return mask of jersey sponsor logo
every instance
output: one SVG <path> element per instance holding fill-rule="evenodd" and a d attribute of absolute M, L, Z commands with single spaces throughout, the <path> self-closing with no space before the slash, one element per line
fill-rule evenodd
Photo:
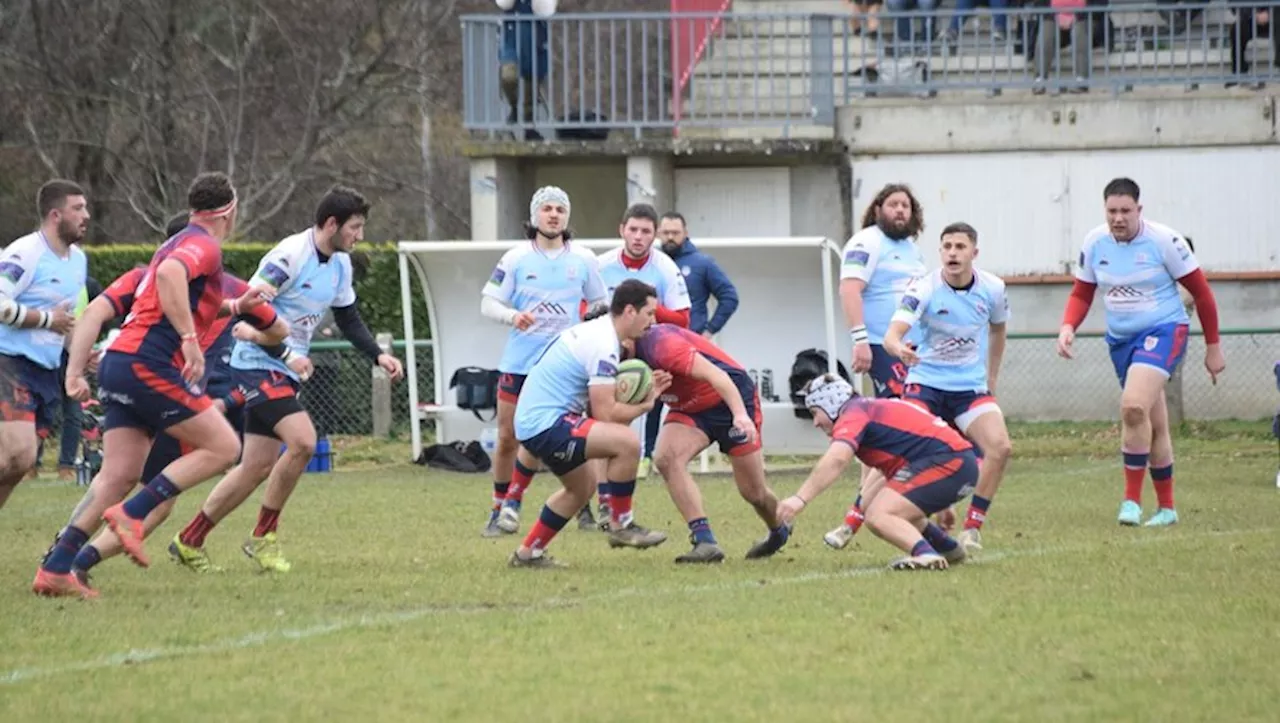
<path fill-rule="evenodd" d="M 506 273 L 502 268 L 496 266 L 488 282 L 500 286 L 505 279 Z"/>
<path fill-rule="evenodd" d="M 1131 298 L 1143 298 L 1145 295 L 1143 291 L 1135 287 L 1127 285 L 1115 286 L 1108 290 L 1107 296 L 1114 299 Z"/>
<path fill-rule="evenodd" d="M 988 313 L 988 309 L 986 305 L 983 301 L 979 300 L 975 301 L 974 305 L 976 312 L 980 315 L 985 315 Z"/>
<path fill-rule="evenodd" d="M 611 360 L 599 360 L 596 371 L 596 376 L 609 377 L 613 377 L 617 375 L 617 367 Z"/>
<path fill-rule="evenodd" d="M 24 269 L 16 263 L 7 261 L 0 264 L 0 278 L 8 279 L 11 283 L 17 283 L 24 273 Z"/>
<path fill-rule="evenodd" d="M 1084 267 L 1086 258 L 1084 250 L 1079 253 L 1079 259 L 1078 264 L 1080 267 Z"/>
<path fill-rule="evenodd" d="M 855 248 L 846 253 L 844 259 L 844 263 L 848 265 L 861 266 L 865 266 L 869 261 L 869 252 L 860 248 Z"/>
<path fill-rule="evenodd" d="M 261 275 L 263 279 L 278 287 L 286 282 L 289 277 L 288 272 L 273 262 L 268 262 L 264 267 Z"/>
<path fill-rule="evenodd" d="M 568 313 L 565 306 L 558 303 L 547 301 L 543 301 L 534 307 L 531 311 L 537 313 L 549 314 L 562 316 Z"/>
<path fill-rule="evenodd" d="M 904 296 L 901 302 L 901 309 L 911 312 L 915 312 L 919 308 L 920 301 L 917 297 L 911 296 Z"/>

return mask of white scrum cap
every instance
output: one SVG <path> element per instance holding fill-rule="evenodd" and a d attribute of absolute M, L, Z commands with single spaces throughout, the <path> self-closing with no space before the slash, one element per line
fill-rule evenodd
<path fill-rule="evenodd" d="M 853 395 L 853 388 L 847 381 L 835 375 L 828 373 L 813 379 L 807 384 L 804 390 L 804 402 L 806 408 L 818 408 L 824 411 L 833 422 L 838 418 L 840 410 Z"/>
<path fill-rule="evenodd" d="M 561 188 L 554 186 L 545 186 L 538 189 L 531 198 L 529 210 L 530 215 L 529 220 L 530 225 L 537 227 L 537 212 L 542 205 L 549 203 L 559 204 L 564 206 L 566 210 L 566 218 L 571 210 L 571 205 L 567 193 Z"/>

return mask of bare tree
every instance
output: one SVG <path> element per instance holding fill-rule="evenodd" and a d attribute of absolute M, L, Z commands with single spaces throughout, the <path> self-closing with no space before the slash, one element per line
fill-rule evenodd
<path fill-rule="evenodd" d="M 231 173 L 241 193 L 242 233 L 249 236 L 287 207 L 301 189 L 332 182 L 334 155 L 345 141 L 375 124 L 380 113 L 401 98 L 421 92 L 417 62 L 424 36 L 422 3 L 411 0 L 367 0 L 357 3 L 298 0 L 103 0 L 88 3 L 69 0 L 30 0 L 21 11 L 6 10 L 0 66 L 20 103 L 21 142 L 50 174 L 74 177 L 91 187 L 99 237 L 116 235 L 140 221 L 152 229 L 161 229 L 166 216 L 181 206 L 186 184 L 198 171 L 216 169 Z"/>

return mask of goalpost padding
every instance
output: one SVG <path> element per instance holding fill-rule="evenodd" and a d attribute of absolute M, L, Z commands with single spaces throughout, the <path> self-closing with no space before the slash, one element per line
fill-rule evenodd
<path fill-rule="evenodd" d="M 796 238 L 719 238 L 695 239 L 698 248 L 714 258 L 737 288 L 740 301 L 737 311 L 714 340 L 749 370 L 772 370 L 774 400 L 762 399 L 764 448 L 768 454 L 817 453 L 827 448 L 828 440 L 806 420 L 794 417 L 787 378 L 797 353 L 808 348 L 826 349 L 831 363 L 851 358 L 851 348 L 838 301 L 839 245 L 822 237 Z M 447 241 L 439 242 L 401 242 L 398 247 L 406 346 L 413 458 L 417 458 L 422 448 L 421 421 L 434 418 L 439 442 L 479 439 L 481 431 L 495 422 L 480 422 L 470 411 L 457 409 L 448 383 L 456 369 L 471 366 L 496 369 L 510 329 L 483 317 L 480 312 L 481 290 L 504 252 L 528 241 Z M 434 398 L 420 398 L 412 318 L 413 276 L 425 300 L 433 342 Z M 598 254 L 622 245 L 619 239 L 589 239 L 572 241 Z"/>

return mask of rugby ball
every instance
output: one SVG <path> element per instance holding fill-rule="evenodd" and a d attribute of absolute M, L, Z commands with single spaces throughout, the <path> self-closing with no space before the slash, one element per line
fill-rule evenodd
<path fill-rule="evenodd" d="M 622 361 L 619 365 L 615 380 L 615 400 L 621 403 L 632 404 L 641 404 L 649 393 L 652 386 L 652 372 L 649 366 L 642 360 L 633 358 Z"/>

